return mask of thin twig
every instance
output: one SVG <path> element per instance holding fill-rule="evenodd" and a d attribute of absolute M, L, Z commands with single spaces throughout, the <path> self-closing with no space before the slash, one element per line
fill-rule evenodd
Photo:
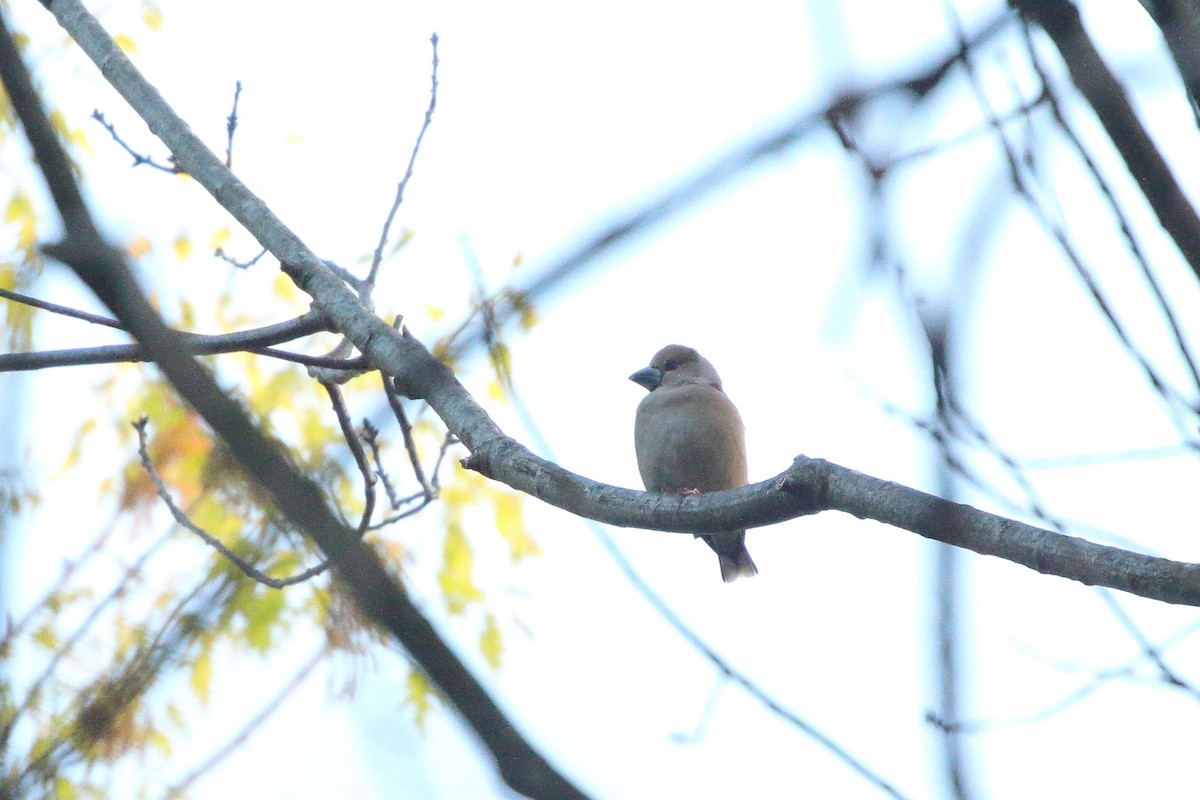
<path fill-rule="evenodd" d="M 426 478 L 416 447 L 411 425 L 404 410 L 402 403 L 402 398 L 391 376 L 383 375 L 383 383 L 387 400 L 400 428 L 405 446 L 414 475 L 427 499 L 432 499 L 433 490 Z"/>
<path fill-rule="evenodd" d="M 255 581 L 271 588 L 278 589 L 306 581 L 328 570 L 332 564 L 326 560 L 296 575 L 286 578 L 274 578 L 262 572 L 243 559 L 218 539 L 191 521 L 183 511 L 176 505 L 162 479 L 159 475 L 148 453 L 146 429 L 148 418 L 143 416 L 131 424 L 138 434 L 139 446 L 138 450 L 143 466 L 155 487 L 156 491 L 178 524 L 190 531 L 236 566 L 243 574 Z"/>
<path fill-rule="evenodd" d="M 369 420 L 364 418 L 362 424 L 361 438 L 369 450 L 374 463 L 373 471 L 384 488 L 390 505 L 393 510 L 398 509 L 400 501 L 387 471 L 382 462 L 379 439 L 379 431 Z"/>
<path fill-rule="evenodd" d="M 250 268 L 269 252 L 264 247 L 258 254 L 248 261 L 240 261 L 225 253 L 224 248 L 217 248 L 214 252 L 214 256 L 239 269 L 245 270 Z"/>
<path fill-rule="evenodd" d="M 267 721 L 310 674 L 329 652 L 328 646 L 323 646 L 306 661 L 267 703 L 263 705 L 255 715 L 245 723 L 239 732 L 182 778 L 167 789 L 163 796 L 164 800 L 180 797 L 189 786 L 239 748 L 263 723 Z"/>
<path fill-rule="evenodd" d="M 144 164 L 161 171 L 171 174 L 180 174 L 184 171 L 175 163 L 174 155 L 168 157 L 169 164 L 164 165 L 155 161 L 152 157 L 141 154 L 136 151 L 120 137 L 116 131 L 115 126 L 108 122 L 102 112 L 97 109 L 90 115 L 107 130 L 114 141 L 133 158 L 133 168 Z"/>
<path fill-rule="evenodd" d="M 1121 605 L 1111 590 L 1101 588 L 1097 590 L 1105 604 L 1141 649 L 1143 656 L 1155 667 L 1163 682 L 1186 692 L 1194 699 L 1200 700 L 1200 691 L 1191 683 L 1180 677 L 1177 672 L 1168 666 L 1160 649 L 1154 645 Z"/>
<path fill-rule="evenodd" d="M 349 412 L 339 387 L 331 383 L 323 382 L 321 384 L 328 394 L 343 436 L 353 456 L 364 483 L 364 509 L 359 523 L 356 528 L 358 535 L 362 536 L 369 528 L 376 502 L 375 484 L 377 479 L 371 468 L 360 439 L 353 426 Z"/>
<path fill-rule="evenodd" d="M 111 318 L 82 311 L 35 298 L 30 296 L 0 288 L 0 297 L 18 303 L 72 318 L 116 329 L 123 330 L 121 323 Z"/>
<path fill-rule="evenodd" d="M 1042 82 L 1053 120 L 1079 156 L 1096 185 L 1114 217 L 1135 261 L 1143 275 L 1174 339 L 1176 347 L 1192 379 L 1193 386 L 1200 392 L 1200 370 L 1178 320 L 1138 241 L 1133 229 L 1112 188 L 1066 117 L 1056 96 L 1050 90 L 1050 78 L 1039 57 L 1033 42 L 1029 22 L 1023 19 L 1022 31 L 1031 66 Z"/>
<path fill-rule="evenodd" d="M 196 355 L 211 355 L 236 352 L 251 352 L 300 363 L 340 369 L 357 369 L 366 363 L 360 358 L 343 360 L 293 353 L 275 348 L 274 346 L 331 329 L 319 311 L 309 311 L 301 317 L 253 329 L 225 334 L 213 335 L 179 332 L 189 351 Z M 33 370 L 54 367 L 104 363 L 137 362 L 150 360 L 142 344 L 125 344 L 29 353 L 0 354 L 0 372 Z M 109 327 L 125 330 L 119 322 L 99 317 L 88 321 L 100 324 L 117 323 Z"/>
<path fill-rule="evenodd" d="M 404 191 L 413 174 L 415 164 L 424 136 L 431 123 L 437 100 L 439 59 L 437 50 L 439 38 L 435 32 L 430 39 L 432 50 L 432 62 L 430 100 L 425 114 L 423 123 L 411 152 L 405 175 L 399 183 L 393 203 L 383 226 L 379 242 L 373 256 L 371 265 L 366 281 L 367 285 L 373 287 L 383 256 L 383 251 L 388 239 L 391 225 L 403 201 Z"/>
<path fill-rule="evenodd" d="M 85 617 L 69 636 L 61 642 L 40 674 L 34 679 L 25 692 L 25 697 L 13 716 L 14 719 L 19 719 L 27 713 L 41 692 L 42 687 L 51 678 L 60 662 L 71 652 L 105 609 L 125 593 L 129 581 L 142 570 L 146 563 L 171 537 L 167 532 L 141 553 L 135 561 L 127 567 L 107 595 L 97 601 Z M 0 740 L 0 750 L 7 743 Z"/>
<path fill-rule="evenodd" d="M 239 79 L 235 85 L 235 90 L 231 112 L 227 118 L 227 146 L 225 163 L 226 167 L 232 169 L 232 151 L 233 141 L 238 122 L 238 104 L 243 87 L 242 83 Z"/>
<path fill-rule="evenodd" d="M 418 513 L 436 500 L 440 493 L 440 470 L 448 450 L 452 446 L 460 442 L 453 434 L 447 433 L 440 448 L 439 453 L 432 471 L 432 476 L 429 482 L 430 492 L 422 491 L 399 499 L 399 508 L 416 501 L 416 505 L 370 526 L 370 530 L 378 530 L 396 523 Z"/>

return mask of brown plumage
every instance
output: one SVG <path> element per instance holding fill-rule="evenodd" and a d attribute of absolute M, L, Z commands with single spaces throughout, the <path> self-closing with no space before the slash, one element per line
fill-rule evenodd
<path fill-rule="evenodd" d="M 654 355 L 649 366 L 631 375 L 630 379 L 647 389 L 649 393 L 639 404 L 635 420 L 635 447 L 640 475 L 647 490 L 678 494 L 716 491 L 740 487 L 747 483 L 743 424 L 735 407 L 723 391 L 720 379 L 713 366 L 694 349 L 680 345 L 668 345 Z M 730 582 L 737 578 L 756 574 L 757 570 L 744 544 L 745 531 L 700 536 L 718 554 L 723 581 Z"/>

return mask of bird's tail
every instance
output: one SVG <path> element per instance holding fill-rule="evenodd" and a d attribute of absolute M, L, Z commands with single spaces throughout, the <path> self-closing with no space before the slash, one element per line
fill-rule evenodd
<path fill-rule="evenodd" d="M 731 548 L 723 552 L 718 551 L 721 575 L 724 582 L 729 583 L 741 577 L 750 577 L 756 575 L 758 570 L 743 542 L 735 549 Z"/>

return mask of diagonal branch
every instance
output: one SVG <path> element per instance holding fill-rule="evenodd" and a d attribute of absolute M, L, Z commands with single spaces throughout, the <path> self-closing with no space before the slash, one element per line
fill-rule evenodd
<path fill-rule="evenodd" d="M 1170 168 L 1136 114 L 1122 86 L 1104 61 L 1082 24 L 1078 9 L 1068 0 L 1010 0 L 1010 5 L 1044 29 L 1060 52 L 1073 81 L 1088 102 L 1123 159 L 1128 170 L 1162 225 L 1194 272 L 1200 277 L 1200 217 L 1182 190 Z"/>

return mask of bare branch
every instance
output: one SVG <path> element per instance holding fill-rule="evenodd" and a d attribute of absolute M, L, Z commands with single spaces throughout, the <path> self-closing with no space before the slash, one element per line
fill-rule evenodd
<path fill-rule="evenodd" d="M 451 434 L 447 433 L 439 449 L 439 453 L 432 471 L 432 476 L 428 483 L 426 488 L 419 492 L 400 498 L 395 508 L 402 508 L 406 505 L 416 502 L 418 504 L 370 526 L 371 530 L 381 529 L 416 514 L 437 499 L 440 493 L 440 470 L 447 452 L 451 446 L 459 443 L 457 438 Z"/>
<path fill-rule="evenodd" d="M 1200 218 L 1177 182 L 1174 175 L 1136 114 L 1123 88 L 1106 64 L 1082 24 L 1078 10 L 1069 0 L 1010 0 L 1010 5 L 1042 28 L 1057 47 L 1076 86 L 1091 106 L 1124 161 L 1133 181 L 1143 193 L 1162 225 L 1194 272 L 1200 278 Z"/>
<path fill-rule="evenodd" d="M 226 128 L 227 132 L 227 143 L 225 163 L 226 167 L 232 169 L 232 153 L 233 141 L 238 122 L 238 105 L 243 87 L 242 83 L 239 79 L 235 84 L 235 90 L 233 100 L 232 108 L 227 120 Z"/>
<path fill-rule="evenodd" d="M 99 315 L 93 314 L 35 298 L 26 295 L 0 288 L 0 297 L 11 301 L 57 314 L 116 329 L 121 329 L 121 324 L 116 320 Z"/>
<path fill-rule="evenodd" d="M 271 346 L 329 330 L 330 326 L 319 312 L 310 311 L 301 317 L 259 328 L 225 334 L 211 335 L 177 332 L 186 351 L 196 355 L 212 355 L 245 351 L 310 365 L 343 369 L 361 368 L 364 362 L 360 359 L 333 359 L 284 351 Z M 105 363 L 142 362 L 152 360 L 144 348 L 136 343 L 30 353 L 0 354 L 0 372 L 34 370 L 55 367 Z M 126 330 L 119 321 L 97 316 L 86 321 Z"/>
<path fill-rule="evenodd" d="M 264 248 L 255 256 L 247 261 L 240 261 L 225 253 L 224 248 L 217 248 L 214 252 L 214 256 L 224 261 L 234 267 L 243 270 L 248 269 L 260 260 L 263 256 L 267 254 L 268 250 Z"/>
<path fill-rule="evenodd" d="M 269 719 L 321 662 L 329 652 L 328 647 L 322 647 L 309 658 L 278 691 L 253 717 L 244 724 L 241 730 L 178 781 L 171 785 L 164 794 L 164 800 L 182 797 L 189 786 L 234 752 L 265 722 Z"/>
<path fill-rule="evenodd" d="M 386 398 L 400 428 L 413 473 L 427 499 L 432 499 L 435 491 L 427 480 L 419 458 L 412 432 L 412 427 L 403 408 L 401 396 L 397 390 L 394 382 L 388 375 L 382 375 Z M 444 455 L 445 446 L 441 451 Z"/>
<path fill-rule="evenodd" d="M 178 524 L 194 534 L 229 561 L 250 579 L 274 589 L 280 589 L 306 581 L 327 571 L 332 564 L 326 560 L 296 575 L 285 578 L 274 578 L 256 568 L 215 537 L 193 522 L 174 502 L 169 491 L 155 468 L 148 452 L 146 430 L 148 419 L 144 416 L 131 424 L 137 432 L 139 443 L 138 452 L 143 465 L 155 488 L 156 492 Z"/>
<path fill-rule="evenodd" d="M 391 225 L 403 201 L 404 191 L 413 174 L 416 160 L 425 134 L 431 123 L 437 100 L 439 59 L 437 50 L 439 38 L 435 32 L 430 39 L 432 50 L 432 62 L 430 98 L 422 126 L 412 149 L 405 174 L 397 186 L 395 198 L 383 225 L 379 242 L 373 256 L 369 272 L 365 282 L 373 288 L 383 256 L 383 251 L 388 240 Z"/>
<path fill-rule="evenodd" d="M 1174 311 L 1150 266 L 1148 259 L 1141 247 L 1130 223 L 1119 203 L 1113 189 L 1103 175 L 1081 139 L 1068 121 L 1055 94 L 1050 89 L 1050 79 L 1033 44 L 1030 28 L 1026 22 L 1022 27 L 1030 63 L 1043 85 L 1050 110 L 1055 123 L 1077 153 L 1088 171 L 1113 215 L 1134 259 L 1143 275 L 1174 339 L 1181 358 L 1188 370 L 1195 388 L 1200 392 L 1200 372 Z"/>
<path fill-rule="evenodd" d="M 357 530 L 358 535 L 362 536 L 369 528 L 376 503 L 376 493 L 375 489 L 376 477 L 371 469 L 360 439 L 354 428 L 342 394 L 337 385 L 325 382 L 321 384 L 329 396 L 343 436 L 352 454 L 363 480 L 364 486 L 364 509 Z"/>
<path fill-rule="evenodd" d="M 381 449 L 378 437 L 380 432 L 368 419 L 364 418 L 361 427 L 361 440 L 369 449 L 374 463 L 373 474 L 383 486 L 392 510 L 399 508 L 400 500 L 393 485 L 389 474 L 383 465 L 381 455 Z"/>
<path fill-rule="evenodd" d="M 160 164 L 151 157 L 137 152 L 127 143 L 122 139 L 116 131 L 115 126 L 108 122 L 102 113 L 97 109 L 92 112 L 92 118 L 101 124 L 109 133 L 112 139 L 133 158 L 133 168 L 144 164 L 156 169 L 171 174 L 178 174 L 183 172 L 174 161 L 174 156 L 169 157 L 170 164 Z"/>

